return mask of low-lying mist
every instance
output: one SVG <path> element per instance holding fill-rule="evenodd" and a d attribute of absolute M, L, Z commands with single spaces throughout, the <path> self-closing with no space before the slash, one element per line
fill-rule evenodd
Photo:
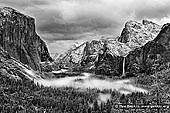
<path fill-rule="evenodd" d="M 45 86 L 58 87 L 62 87 L 64 86 L 78 88 L 82 89 L 91 88 L 91 89 L 96 88 L 100 90 L 109 89 L 115 90 L 119 91 L 119 92 L 124 94 L 128 94 L 132 92 L 143 92 L 147 93 L 148 91 L 145 89 L 138 87 L 137 87 L 133 84 L 132 84 L 130 79 L 118 80 L 105 80 L 97 78 L 91 76 L 92 74 L 87 73 L 83 73 L 84 76 L 67 77 L 62 78 L 48 79 L 39 79 L 34 81 Z"/>

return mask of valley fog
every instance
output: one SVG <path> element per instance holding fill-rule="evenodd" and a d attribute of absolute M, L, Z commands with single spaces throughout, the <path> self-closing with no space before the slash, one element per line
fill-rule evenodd
<path fill-rule="evenodd" d="M 91 88 L 91 89 L 96 88 L 100 90 L 109 89 L 116 90 L 120 92 L 120 93 L 127 94 L 134 92 L 141 92 L 145 93 L 149 92 L 147 90 L 136 86 L 132 84 L 130 79 L 116 80 L 105 80 L 93 77 L 92 78 L 92 74 L 88 73 L 83 73 L 83 76 L 67 77 L 62 78 L 48 79 L 39 79 L 35 80 L 35 82 L 43 85 L 49 87 L 49 86 L 58 88 L 59 87 L 64 87 L 62 86 L 78 88 L 82 89 Z"/>

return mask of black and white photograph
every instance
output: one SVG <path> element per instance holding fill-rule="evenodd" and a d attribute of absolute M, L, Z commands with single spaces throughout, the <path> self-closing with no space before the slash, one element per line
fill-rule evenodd
<path fill-rule="evenodd" d="M 0 0 L 0 113 L 170 113 L 170 0 Z"/>

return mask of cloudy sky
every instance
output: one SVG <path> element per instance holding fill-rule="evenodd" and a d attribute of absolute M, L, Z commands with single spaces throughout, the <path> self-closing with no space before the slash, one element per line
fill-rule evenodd
<path fill-rule="evenodd" d="M 45 40 L 49 48 L 51 54 L 58 53 L 63 53 L 71 46 L 76 42 L 81 42 L 93 39 L 98 39 L 102 37 L 100 36 L 107 35 L 111 35 L 114 37 L 119 36 L 124 25 L 126 21 L 131 20 L 135 20 L 140 22 L 143 19 L 148 19 L 158 23 L 158 24 L 162 24 L 170 22 L 170 0 L 0 0 L 0 5 L 5 6 L 10 6 L 28 15 L 30 15 L 36 18 L 37 31 L 40 36 Z"/>

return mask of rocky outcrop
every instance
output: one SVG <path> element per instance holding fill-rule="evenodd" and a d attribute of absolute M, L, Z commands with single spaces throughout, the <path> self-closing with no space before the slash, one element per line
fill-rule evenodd
<path fill-rule="evenodd" d="M 115 75 L 119 75 L 123 73 L 123 71 L 127 72 L 127 66 L 128 60 L 125 59 L 128 59 L 123 57 L 126 57 L 132 51 L 143 46 L 149 41 L 154 40 L 157 35 L 161 29 L 160 26 L 152 22 L 145 20 L 144 19 L 142 24 L 134 21 L 128 21 L 125 26 L 120 37 L 116 38 L 112 37 L 107 38 L 107 37 L 103 38 L 99 40 L 93 40 L 89 42 L 86 42 L 75 48 L 70 49 L 64 56 L 61 60 L 60 58 L 60 65 L 61 63 L 63 67 L 75 67 L 77 69 L 81 68 L 86 68 L 81 70 L 91 70 L 91 69 L 97 73 L 95 74 Z"/>
<path fill-rule="evenodd" d="M 120 42 L 125 43 L 131 48 L 136 48 L 140 47 L 144 45 L 149 41 L 153 40 L 158 34 L 161 28 L 162 27 L 152 22 L 147 20 L 143 20 L 142 23 L 139 23 L 135 21 L 129 20 L 131 21 L 128 21 L 125 25 L 125 27 L 122 32 L 120 37 L 118 39 Z"/>
<path fill-rule="evenodd" d="M 43 62 L 48 60 L 52 60 L 50 56 L 47 48 L 45 43 L 37 34 L 35 28 L 35 19 L 31 17 L 24 15 L 17 11 L 11 8 L 7 7 L 1 7 L 0 10 L 0 46 L 9 53 L 9 55 L 22 62 L 23 63 L 28 65 L 35 70 L 41 70 L 40 66 L 40 62 Z"/>
<path fill-rule="evenodd" d="M 4 76 L 8 77 L 12 79 L 16 79 L 20 80 L 27 79 L 31 80 L 39 78 L 41 78 L 40 76 L 34 73 L 34 72 L 29 66 L 25 65 L 19 61 L 9 55 L 7 51 L 5 51 L 1 46 L 0 49 L 0 76 Z"/>

